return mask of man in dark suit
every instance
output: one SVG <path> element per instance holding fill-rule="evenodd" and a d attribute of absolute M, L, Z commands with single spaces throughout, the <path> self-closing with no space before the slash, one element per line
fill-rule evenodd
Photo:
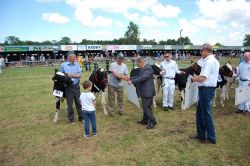
<path fill-rule="evenodd" d="M 138 57 L 137 59 L 136 57 L 136 62 L 137 66 L 141 69 L 138 75 L 130 78 L 128 81 L 129 84 L 134 84 L 136 88 L 137 96 L 141 98 L 142 102 L 143 114 L 143 119 L 139 121 L 137 121 L 137 123 L 145 125 L 147 125 L 146 129 L 152 129 L 157 123 L 152 111 L 153 96 L 155 95 L 155 89 L 153 79 L 153 71 L 150 65 L 145 63 L 147 62 L 145 60 L 143 57 Z"/>

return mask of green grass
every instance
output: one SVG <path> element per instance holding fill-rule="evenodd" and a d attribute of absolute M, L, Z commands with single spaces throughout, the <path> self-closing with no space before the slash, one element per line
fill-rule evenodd
<path fill-rule="evenodd" d="M 54 72 L 54 67 L 37 67 L 35 68 L 27 68 L 5 69 L 0 76 L 0 159 L 1 165 L 137 165 L 141 166 L 148 165 L 250 165 L 250 119 L 249 115 L 240 115 L 233 112 L 237 109 L 234 105 L 234 93 L 232 89 L 231 99 L 225 103 L 225 108 L 218 106 L 213 111 L 218 141 L 216 145 L 204 145 L 188 137 L 196 133 L 195 124 L 195 107 L 193 106 L 187 111 L 180 111 L 180 100 L 179 93 L 176 89 L 175 98 L 175 111 L 169 112 L 165 112 L 161 111 L 161 100 L 158 104 L 158 108 L 154 109 L 154 113 L 157 119 L 158 124 L 154 130 L 146 130 L 144 126 L 137 125 L 136 120 L 140 119 L 142 114 L 141 110 L 129 103 L 124 96 L 124 116 L 117 116 L 113 117 L 106 116 L 102 113 L 100 104 L 97 105 L 97 121 L 98 137 L 92 137 L 88 140 L 84 139 L 83 135 L 83 125 L 77 122 L 75 126 L 70 125 L 67 119 L 66 106 L 65 101 L 62 105 L 58 123 L 53 125 L 53 119 L 55 111 L 55 101 L 52 95 L 52 89 L 53 83 L 51 79 Z M 189 65 L 189 61 L 178 62 L 180 67 L 185 67 Z M 81 82 L 89 77 L 90 72 L 84 72 Z M 238 59 L 230 59 L 235 66 L 238 62 Z M 225 63 L 228 59 L 222 59 L 221 64 Z M 233 84 L 233 89 L 237 86 Z"/>

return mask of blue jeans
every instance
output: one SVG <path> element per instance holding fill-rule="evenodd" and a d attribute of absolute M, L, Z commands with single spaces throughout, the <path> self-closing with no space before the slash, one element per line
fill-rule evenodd
<path fill-rule="evenodd" d="M 201 139 L 207 139 L 211 141 L 212 142 L 216 142 L 215 132 L 212 115 L 211 108 L 212 104 L 212 100 L 214 96 L 215 92 L 215 89 L 213 88 L 208 88 L 204 89 L 199 89 L 199 95 L 198 93 L 199 99 L 196 114 L 196 124 L 198 137 Z"/>
<path fill-rule="evenodd" d="M 94 134 L 97 133 L 96 126 L 96 120 L 95 111 L 87 111 L 83 110 L 83 115 L 85 123 L 85 135 L 89 136 L 90 135 L 89 130 L 89 126 L 91 121 L 92 131 Z"/>

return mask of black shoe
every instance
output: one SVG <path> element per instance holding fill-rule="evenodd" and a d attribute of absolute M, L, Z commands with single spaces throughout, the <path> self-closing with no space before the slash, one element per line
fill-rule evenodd
<path fill-rule="evenodd" d="M 163 111 L 168 111 L 168 107 L 163 107 Z"/>
<path fill-rule="evenodd" d="M 239 110 L 235 111 L 235 113 L 243 113 L 245 111 L 243 110 L 237 109 Z"/>
<path fill-rule="evenodd" d="M 154 124 L 153 123 L 149 123 L 146 127 L 146 129 L 153 129 L 154 128 Z"/>
<path fill-rule="evenodd" d="M 153 125 L 157 125 L 157 122 L 155 121 L 151 123 L 153 123 Z"/>
<path fill-rule="evenodd" d="M 141 120 L 142 121 L 137 121 L 138 124 L 144 125 L 148 125 L 148 123 Z"/>
<path fill-rule="evenodd" d="M 169 108 L 167 109 L 174 110 L 174 107 L 167 107 Z"/>
<path fill-rule="evenodd" d="M 203 140 L 200 140 L 201 143 L 206 144 L 216 144 L 216 141 L 212 141 L 207 139 Z"/>
<path fill-rule="evenodd" d="M 189 136 L 189 138 L 199 140 L 207 140 L 204 138 L 202 138 L 196 135 L 197 136 Z"/>

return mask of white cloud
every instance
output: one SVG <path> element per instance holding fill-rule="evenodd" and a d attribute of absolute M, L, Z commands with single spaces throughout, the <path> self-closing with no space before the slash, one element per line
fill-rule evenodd
<path fill-rule="evenodd" d="M 183 18 L 179 20 L 179 24 L 181 28 L 182 30 L 183 28 L 183 33 L 188 34 L 183 36 L 188 36 L 193 34 L 194 33 L 198 32 L 199 30 L 199 28 L 197 27 L 191 22 L 186 19 Z"/>
<path fill-rule="evenodd" d="M 151 8 L 152 11 L 155 16 L 160 17 L 165 17 L 169 18 L 176 17 L 181 13 L 181 11 L 179 7 L 177 7 L 170 5 L 163 6 L 163 5 L 159 3 L 154 5 Z"/>
<path fill-rule="evenodd" d="M 118 21 L 115 22 L 115 23 L 118 27 L 123 28 L 126 26 L 122 23 L 124 22 Z"/>
<path fill-rule="evenodd" d="M 36 0 L 37 2 L 42 3 L 50 3 L 63 1 L 61 0 Z"/>
<path fill-rule="evenodd" d="M 60 15 L 59 13 L 51 12 L 52 13 L 48 12 L 47 13 L 43 13 L 42 15 L 42 19 L 45 21 L 54 23 L 63 24 L 69 22 L 70 19 L 68 17 Z"/>
<path fill-rule="evenodd" d="M 124 15 L 127 19 L 132 20 L 132 21 L 138 19 L 139 15 L 138 13 L 133 13 L 125 12 Z"/>
<path fill-rule="evenodd" d="M 216 29 L 218 27 L 217 22 L 216 20 L 210 19 L 200 18 L 196 18 L 198 19 L 195 19 L 191 21 L 193 25 L 199 27 L 212 29 Z"/>
<path fill-rule="evenodd" d="M 140 18 L 140 24 L 148 27 L 168 27 L 168 24 L 164 21 L 160 21 L 155 18 L 156 17 L 142 16 L 144 17 Z"/>

